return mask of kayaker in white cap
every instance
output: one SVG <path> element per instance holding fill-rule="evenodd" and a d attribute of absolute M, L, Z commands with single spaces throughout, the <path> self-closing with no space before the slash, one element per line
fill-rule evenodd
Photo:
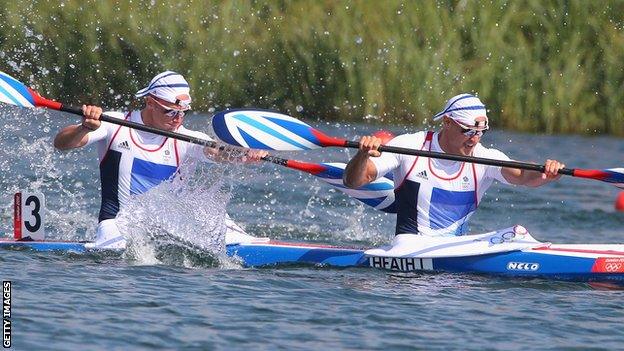
<path fill-rule="evenodd" d="M 83 120 L 81 124 L 65 127 L 55 136 L 54 145 L 57 149 L 66 150 L 96 144 L 99 152 L 102 199 L 97 230 L 96 247 L 105 248 L 124 248 L 126 243 L 124 236 L 118 230 L 115 219 L 121 207 L 128 203 L 132 195 L 140 194 L 176 175 L 180 163 L 190 157 L 197 158 L 204 158 L 209 161 L 219 160 L 219 150 L 190 143 L 100 121 L 102 108 L 90 105 L 83 105 Z M 211 141 L 210 137 L 204 133 L 187 129 L 182 126 L 185 114 L 191 107 L 191 100 L 189 84 L 182 75 L 171 71 L 166 71 L 155 76 L 147 87 L 138 91 L 135 97 L 144 99 L 145 105 L 142 109 L 124 113 L 107 113 L 109 115 L 166 131 L 171 131 Z M 266 155 L 266 151 L 251 150 L 240 161 L 258 160 Z M 226 223 L 230 232 L 243 232 L 240 228 L 228 218 Z"/>
<path fill-rule="evenodd" d="M 434 236 L 453 236 L 464 235 L 469 232 L 468 221 L 477 208 L 486 190 L 497 180 L 502 183 L 536 187 L 561 178 L 557 171 L 566 166 L 555 160 L 546 160 L 544 173 L 517 169 L 389 153 L 381 153 L 377 150 L 381 143 L 380 139 L 374 136 L 361 137 L 359 150 L 346 167 L 343 184 L 351 188 L 357 188 L 372 181 L 389 172 L 394 172 L 397 213 L 396 234 L 410 233 Z M 448 100 L 443 110 L 436 114 L 433 119 L 442 121 L 441 130 L 399 135 L 385 145 L 501 160 L 510 160 L 507 156 L 499 150 L 485 147 L 479 142 L 489 128 L 485 105 L 476 96 L 469 94 L 460 94 Z"/>

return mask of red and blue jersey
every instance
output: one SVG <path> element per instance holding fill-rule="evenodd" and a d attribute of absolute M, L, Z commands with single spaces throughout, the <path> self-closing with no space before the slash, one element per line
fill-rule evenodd
<path fill-rule="evenodd" d="M 190 156 L 197 157 L 204 157 L 202 146 L 189 143 L 104 122 L 97 130 L 89 133 L 88 144 L 97 143 L 100 162 L 100 174 L 102 190 L 102 200 L 99 217 L 99 221 L 115 218 L 121 207 L 129 201 L 131 196 L 141 194 L 163 182 L 172 179 L 176 175 L 181 161 Z M 112 116 L 129 120 L 138 123 L 142 123 L 140 111 L 134 111 L 125 115 L 107 113 Z M 176 132 L 212 141 L 206 134 L 189 130 L 181 126 Z"/>
<path fill-rule="evenodd" d="M 500 167 L 475 164 L 391 153 L 383 153 L 379 158 L 369 158 L 376 165 L 378 176 L 392 171 L 395 182 L 395 191 L 397 215 L 396 234 L 413 233 L 434 236 L 451 236 L 463 235 L 469 232 L 468 221 L 475 211 L 484 193 L 492 184 L 495 179 L 507 184 L 501 173 Z M 400 135 L 390 141 L 387 145 L 409 148 L 419 147 L 423 150 L 443 152 L 438 142 L 438 133 L 430 132 L 418 132 L 420 133 Z M 477 143 L 473 152 L 474 156 L 503 160 L 508 160 L 508 157 L 498 150 L 486 148 Z"/>

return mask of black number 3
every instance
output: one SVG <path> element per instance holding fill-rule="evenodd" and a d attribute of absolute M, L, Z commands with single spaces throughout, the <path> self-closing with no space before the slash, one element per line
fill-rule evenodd
<path fill-rule="evenodd" d="M 41 207 L 40 200 L 37 196 L 31 195 L 26 199 L 25 204 L 26 206 L 30 207 L 31 204 L 34 203 L 34 208 L 31 212 L 35 219 L 35 223 L 31 225 L 30 221 L 25 221 L 24 224 L 26 228 L 29 232 L 34 232 L 38 231 L 42 223 L 41 216 L 39 212 Z"/>

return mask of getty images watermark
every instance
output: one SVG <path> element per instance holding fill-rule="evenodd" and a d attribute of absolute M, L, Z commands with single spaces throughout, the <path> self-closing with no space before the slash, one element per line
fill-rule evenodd
<path fill-rule="evenodd" d="M 11 348 L 11 281 L 3 281 L 2 288 L 2 301 L 3 331 L 3 348 Z"/>

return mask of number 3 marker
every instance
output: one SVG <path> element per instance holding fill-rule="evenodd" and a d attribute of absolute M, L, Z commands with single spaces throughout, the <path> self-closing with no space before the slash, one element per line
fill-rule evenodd
<path fill-rule="evenodd" d="M 14 197 L 14 238 L 17 240 L 44 240 L 45 236 L 44 229 L 44 219 L 45 199 L 43 193 L 29 193 L 17 192 Z"/>

